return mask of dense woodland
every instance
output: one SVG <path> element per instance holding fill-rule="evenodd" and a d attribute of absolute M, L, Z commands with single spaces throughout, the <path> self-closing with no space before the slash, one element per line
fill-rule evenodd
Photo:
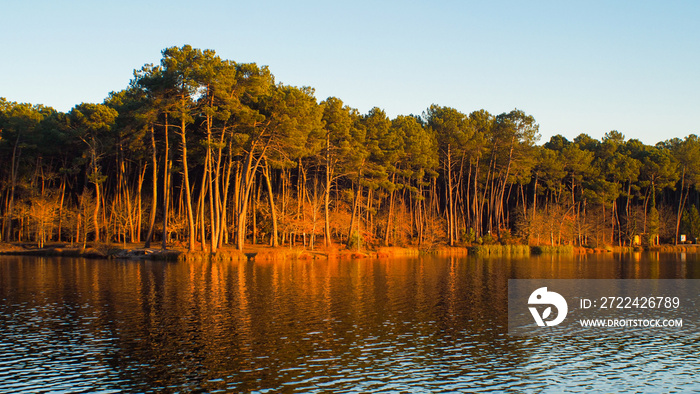
<path fill-rule="evenodd" d="M 164 49 L 160 65 L 144 65 L 124 90 L 112 93 L 102 104 L 82 103 L 65 113 L 43 106 L 0 100 L 0 179 L 2 190 L 2 238 L 5 242 L 138 243 L 212 251 L 230 244 L 240 249 L 251 244 L 320 247 L 335 245 L 357 247 L 489 243 L 571 244 L 583 246 L 630 245 L 637 235 L 647 245 L 678 242 L 680 233 L 700 237 L 699 195 L 695 188 L 700 180 L 700 141 L 695 134 L 649 146 L 611 130 L 600 141 L 583 134 L 570 141 L 559 135 L 540 146 L 536 119 L 519 110 L 494 115 L 482 110 L 467 113 L 434 104 L 422 114 L 390 118 L 378 107 L 363 115 L 333 96 L 319 103 L 312 88 L 277 84 L 267 67 L 221 59 L 212 51 L 183 46 Z"/>

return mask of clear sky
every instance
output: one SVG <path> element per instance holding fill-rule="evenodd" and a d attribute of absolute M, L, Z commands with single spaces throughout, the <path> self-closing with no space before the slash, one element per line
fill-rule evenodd
<path fill-rule="evenodd" d="M 224 59 L 268 65 L 279 83 L 314 87 L 319 101 L 334 95 L 363 113 L 377 105 L 391 117 L 402 114 L 420 114 L 433 103 L 453 107 L 466 113 L 483 108 L 496 115 L 517 108 L 535 117 L 540 126 L 543 142 L 556 133 L 571 139 L 583 132 L 597 139 L 613 129 L 649 144 L 671 138 L 700 133 L 700 1 L 501 1 L 250 1 L 72 1 L 0 0 L 0 95 L 12 101 L 44 104 L 65 112 L 80 102 L 102 102 L 109 92 L 125 89 L 134 70 L 147 63 L 159 63 L 162 48 L 187 44 L 203 49 L 213 49 Z"/>

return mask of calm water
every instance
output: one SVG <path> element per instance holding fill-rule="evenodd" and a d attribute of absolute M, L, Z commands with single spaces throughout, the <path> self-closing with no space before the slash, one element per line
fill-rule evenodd
<path fill-rule="evenodd" d="M 700 391 L 700 335 L 677 337 L 522 338 L 507 335 L 507 279 L 512 278 L 700 278 L 700 259 L 696 256 L 638 254 L 633 256 L 545 257 L 522 259 L 435 258 L 391 260 L 230 263 L 176 263 L 4 257 L 0 261 L 0 393 L 57 391 L 78 392 L 251 392 L 456 392 L 472 390 L 559 391 Z"/>

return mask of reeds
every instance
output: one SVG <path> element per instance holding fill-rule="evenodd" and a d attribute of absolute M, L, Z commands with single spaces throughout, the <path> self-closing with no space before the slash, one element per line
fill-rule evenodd
<path fill-rule="evenodd" d="M 531 248 L 527 245 L 499 245 L 476 245 L 469 248 L 469 254 L 477 256 L 528 256 L 531 252 Z"/>
<path fill-rule="evenodd" d="M 573 254 L 574 250 L 573 245 L 562 245 L 554 246 L 543 245 L 539 246 L 531 246 L 531 254 L 535 255 L 550 254 Z"/>

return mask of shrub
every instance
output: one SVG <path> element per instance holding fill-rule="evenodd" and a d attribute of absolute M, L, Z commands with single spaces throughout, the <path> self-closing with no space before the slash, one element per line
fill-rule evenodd
<path fill-rule="evenodd" d="M 348 249 L 359 248 L 362 246 L 361 239 L 359 233 L 356 231 L 352 233 L 352 234 L 348 241 L 347 246 Z"/>

